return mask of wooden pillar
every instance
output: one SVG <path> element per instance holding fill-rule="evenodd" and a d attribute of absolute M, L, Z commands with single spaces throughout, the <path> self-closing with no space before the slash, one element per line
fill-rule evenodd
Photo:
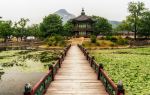
<path fill-rule="evenodd" d="M 49 70 L 52 70 L 52 81 L 54 81 L 54 69 L 53 65 L 50 65 L 49 68 Z"/>
<path fill-rule="evenodd" d="M 98 75 L 97 79 L 100 80 L 100 69 L 103 69 L 103 64 L 100 63 L 98 69 Z"/>
<path fill-rule="evenodd" d="M 25 84 L 24 89 L 24 95 L 31 95 L 31 91 L 32 89 L 30 83 L 26 83 L 28 84 Z"/>
<path fill-rule="evenodd" d="M 122 81 L 119 81 L 117 85 L 117 94 L 115 95 L 125 95 L 125 92 Z"/>

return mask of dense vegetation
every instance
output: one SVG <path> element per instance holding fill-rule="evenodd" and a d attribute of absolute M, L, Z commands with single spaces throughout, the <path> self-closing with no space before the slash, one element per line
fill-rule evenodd
<path fill-rule="evenodd" d="M 91 50 L 90 52 L 95 58 L 98 63 L 102 63 L 104 64 L 104 68 L 105 70 L 113 80 L 116 84 L 119 80 L 122 80 L 126 90 L 126 94 L 129 95 L 148 95 L 150 92 L 149 87 L 150 89 L 150 68 L 149 70 L 150 64 L 150 48 L 137 48 L 133 49 L 122 49 L 104 50 Z"/>
<path fill-rule="evenodd" d="M 128 39 L 124 38 L 123 38 L 120 36 L 105 36 L 98 38 L 95 37 L 97 36 L 92 35 L 89 40 L 87 37 L 85 41 L 83 41 L 82 45 L 85 47 L 90 48 L 95 47 L 99 48 L 97 47 L 112 47 L 125 46 L 129 46 L 129 42 Z"/>
<path fill-rule="evenodd" d="M 52 64 L 58 59 L 58 55 L 60 55 L 60 50 L 47 50 L 43 51 L 29 50 L 10 50 L 8 51 L 1 51 L 0 54 L 0 67 L 2 67 L 5 71 L 5 69 L 8 70 L 12 68 L 15 68 L 16 70 L 20 69 L 21 70 L 32 70 L 36 71 L 40 72 L 38 71 L 43 71 L 48 65 Z"/>

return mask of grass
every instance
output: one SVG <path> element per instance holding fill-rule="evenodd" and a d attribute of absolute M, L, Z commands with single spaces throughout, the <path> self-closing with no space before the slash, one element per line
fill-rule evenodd
<path fill-rule="evenodd" d="M 150 93 L 150 89 L 149 91 L 150 85 L 150 48 L 136 48 L 134 49 L 123 49 L 105 50 L 91 50 L 90 53 L 95 56 L 96 61 L 99 63 L 103 63 L 104 65 L 105 70 L 106 70 L 111 78 L 116 83 L 120 80 L 122 80 L 125 88 L 126 90 L 126 95 L 149 95 Z"/>

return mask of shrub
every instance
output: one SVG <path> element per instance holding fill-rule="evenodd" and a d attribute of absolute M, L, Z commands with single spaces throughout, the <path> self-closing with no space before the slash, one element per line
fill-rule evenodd
<path fill-rule="evenodd" d="M 128 44 L 128 40 L 126 39 L 121 38 L 119 39 L 118 39 L 116 43 L 119 45 L 124 45 Z"/>
<path fill-rule="evenodd" d="M 100 43 L 101 46 L 110 46 L 114 45 L 114 43 L 110 41 L 105 40 L 101 40 Z"/>
<path fill-rule="evenodd" d="M 106 36 L 106 40 L 109 40 L 113 42 L 117 42 L 117 37 L 113 36 Z"/>
<path fill-rule="evenodd" d="M 123 38 L 120 36 L 106 36 L 106 40 L 109 40 L 119 45 L 123 45 L 128 44 L 128 40 Z"/>
<path fill-rule="evenodd" d="M 91 41 L 91 43 L 96 43 L 97 40 L 95 35 L 91 35 L 90 39 Z"/>
<path fill-rule="evenodd" d="M 46 39 L 46 41 L 49 46 L 66 46 L 66 42 L 64 37 L 59 35 L 54 35 L 56 36 L 52 36 Z"/>

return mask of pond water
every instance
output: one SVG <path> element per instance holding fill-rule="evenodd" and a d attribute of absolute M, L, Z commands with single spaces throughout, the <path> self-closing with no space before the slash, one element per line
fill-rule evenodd
<path fill-rule="evenodd" d="M 1 76 L 0 85 L 0 95 L 23 95 L 24 89 L 24 85 L 27 83 L 31 83 L 32 86 L 34 86 L 42 77 L 43 76 L 45 75 L 45 72 L 6 72 Z"/>
<path fill-rule="evenodd" d="M 48 68 L 44 66 L 47 66 L 47 63 L 46 63 L 42 63 L 40 59 L 44 59 L 43 56 L 44 53 L 44 56 L 47 56 L 46 60 L 47 58 L 50 58 L 50 61 L 48 64 L 52 61 L 55 61 L 53 60 L 54 59 L 49 57 L 55 57 L 54 56 L 53 53 L 55 53 L 55 55 L 59 55 L 60 54 L 55 52 L 59 50 L 38 50 L 34 49 L 32 52 L 33 47 L 32 49 L 29 47 L 20 47 L 15 48 L 11 47 L 8 48 L 4 47 L 0 47 L 0 95 L 23 95 L 24 90 L 24 86 L 26 83 L 30 83 L 32 86 L 33 87 L 46 73 L 48 69 Z M 13 65 L 11 66 L 8 65 L 12 64 L 13 62 Z M 45 60 L 41 60 L 44 61 L 46 61 Z M 25 51 L 26 50 L 28 51 Z M 48 53 L 45 53 L 46 52 Z M 34 56 L 31 56 L 32 55 Z"/>

